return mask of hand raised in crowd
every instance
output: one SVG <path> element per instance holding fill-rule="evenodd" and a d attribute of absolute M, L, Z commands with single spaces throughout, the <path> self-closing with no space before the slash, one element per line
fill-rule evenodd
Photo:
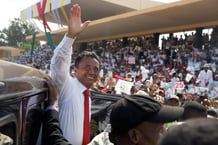
<path fill-rule="evenodd" d="M 58 89 L 55 83 L 50 79 L 47 79 L 46 77 L 47 82 L 45 83 L 47 83 L 48 91 L 48 105 L 51 106 L 58 106 L 58 100 L 59 96 L 58 93 Z"/>
<path fill-rule="evenodd" d="M 91 21 L 85 21 L 83 24 L 81 21 L 81 10 L 79 5 L 77 4 L 76 4 L 71 8 L 70 13 L 70 21 L 69 23 L 67 36 L 71 38 L 74 38 L 84 30 L 88 25 Z"/>

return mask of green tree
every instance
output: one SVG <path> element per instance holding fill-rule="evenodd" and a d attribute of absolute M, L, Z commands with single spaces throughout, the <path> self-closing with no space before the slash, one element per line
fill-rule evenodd
<path fill-rule="evenodd" d="M 25 47 L 28 45 L 26 44 L 31 44 L 31 40 L 29 40 L 29 41 L 25 39 L 27 37 L 25 36 L 31 35 L 35 33 L 37 33 L 35 28 L 27 23 L 23 21 L 19 18 L 14 18 L 10 23 L 8 28 L 4 28 L 1 32 L 0 30 L 0 46 L 10 46 L 20 48 L 31 49 L 31 47 L 29 48 Z M 38 44 L 40 43 L 36 43 L 34 44 Z"/>

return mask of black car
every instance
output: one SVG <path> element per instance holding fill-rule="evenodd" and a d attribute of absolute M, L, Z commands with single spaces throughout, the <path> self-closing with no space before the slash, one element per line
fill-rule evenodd
<path fill-rule="evenodd" d="M 0 137 L 3 136 L 9 140 L 13 141 L 12 145 L 41 145 L 43 141 L 42 125 L 43 115 L 43 111 L 46 107 L 47 101 L 48 89 L 45 84 L 46 84 L 45 79 L 42 79 L 47 75 L 37 75 L 40 74 L 37 70 L 32 70 L 32 68 L 27 69 L 26 66 L 17 66 L 17 64 L 13 64 L 6 62 L 5 63 L 10 65 L 6 67 L 7 71 L 5 71 L 5 65 L 0 60 L 0 70 L 5 73 L 9 70 L 14 70 L 9 67 L 15 67 L 18 71 L 18 68 L 23 67 L 28 71 L 21 70 L 22 73 L 17 73 L 16 76 L 12 75 L 6 74 L 7 77 L 0 79 Z M 91 124 L 91 129 L 92 137 L 98 132 L 103 130 L 106 125 L 109 121 L 109 116 L 111 108 L 114 102 L 122 97 L 118 95 L 108 94 L 91 91 L 92 105 L 91 111 L 92 117 L 92 121 L 95 122 L 94 128 Z M 33 74 L 38 74 L 34 77 Z M 27 74 L 29 75 L 22 75 Z M 0 142 L 1 144 L 1 137 Z"/>

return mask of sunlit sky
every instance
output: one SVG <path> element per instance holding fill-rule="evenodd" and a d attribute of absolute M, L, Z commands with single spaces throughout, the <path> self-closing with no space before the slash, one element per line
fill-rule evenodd
<path fill-rule="evenodd" d="M 2 28 L 7 28 L 10 22 L 10 20 L 14 20 L 12 19 L 20 17 L 20 11 L 40 1 L 41 0 L 1 0 L 0 9 L 0 21 L 1 19 L 0 26 L 0 30 L 4 29 Z"/>

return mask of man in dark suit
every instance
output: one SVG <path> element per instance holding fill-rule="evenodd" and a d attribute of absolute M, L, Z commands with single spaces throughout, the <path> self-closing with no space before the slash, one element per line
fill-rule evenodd
<path fill-rule="evenodd" d="M 60 130 L 60 126 L 58 114 L 58 91 L 56 86 L 53 81 L 49 80 L 48 79 L 47 83 L 49 91 L 48 102 L 48 106 L 45 111 L 43 125 L 43 132 L 45 136 L 43 140 L 43 145 L 70 145 L 70 143 L 64 138 L 61 128 Z"/>
<path fill-rule="evenodd" d="M 118 138 L 120 144 L 144 144 L 147 142 L 151 142 L 151 138 L 144 138 L 145 133 L 150 134 L 150 131 L 155 129 L 155 134 L 157 138 L 152 137 L 152 143 L 148 144 L 156 145 L 159 138 L 160 129 L 162 128 L 163 123 L 173 120 L 177 119 L 181 116 L 183 112 L 183 108 L 166 106 L 162 105 L 150 97 L 148 96 L 134 95 L 130 95 L 121 99 L 114 104 L 111 114 L 110 122 L 112 126 L 112 130 L 110 134 L 110 141 L 114 143 L 114 144 L 118 144 Z M 58 92 L 57 88 L 54 83 L 50 80 L 48 80 L 49 95 L 48 98 L 48 106 L 45 111 L 43 131 L 45 138 L 42 145 L 71 145 L 63 136 L 60 126 L 58 116 Z M 135 134 L 138 139 L 134 140 L 131 135 Z M 129 138 L 129 135 L 121 136 L 124 134 L 131 134 Z"/>

